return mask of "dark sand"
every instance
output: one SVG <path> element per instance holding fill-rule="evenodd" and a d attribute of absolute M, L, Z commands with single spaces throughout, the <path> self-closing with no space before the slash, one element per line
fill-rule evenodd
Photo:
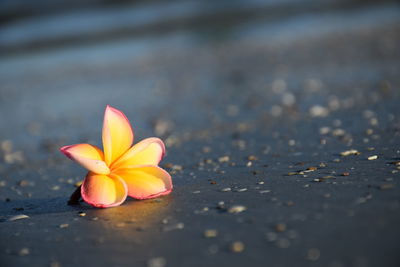
<path fill-rule="evenodd" d="M 287 10 L 277 4 L 277 9 L 252 10 L 238 21 L 228 16 L 227 23 L 209 24 L 201 22 L 183 23 L 149 34 L 131 32 L 87 41 L 61 40 L 62 45 L 45 37 L 39 42 L 50 46 L 27 48 L 21 40 L 14 48 L 7 46 L 8 31 L 4 24 L 0 30 L 2 52 L 0 67 L 0 266 L 238 266 L 264 266 L 391 267 L 400 266 L 400 127 L 400 7 L 388 1 L 376 6 L 351 1 L 352 5 L 317 9 L 310 3 Z M 123 110 L 133 125 L 137 140 L 152 136 L 162 137 L 167 147 L 167 154 L 161 164 L 173 175 L 174 191 L 168 196 L 143 201 L 129 200 L 117 208 L 97 209 L 84 204 L 67 206 L 68 197 L 75 189 L 74 184 L 85 176 L 85 170 L 63 156 L 57 149 L 64 145 L 86 142 L 100 146 L 102 118 L 106 103 Z M 340 156 L 350 149 L 358 150 L 357 155 Z M 30 217 L 11 221 L 12 216 L 24 214 Z M 367 160 L 376 154 L 377 160 Z"/>

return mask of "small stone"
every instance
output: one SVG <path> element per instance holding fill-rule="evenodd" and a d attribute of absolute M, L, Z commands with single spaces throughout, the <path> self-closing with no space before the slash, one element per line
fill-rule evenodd
<path fill-rule="evenodd" d="M 78 212 L 78 216 L 82 217 L 86 216 L 86 213 L 84 212 Z"/>
<path fill-rule="evenodd" d="M 232 188 L 229 187 L 221 189 L 221 192 L 228 192 L 232 190 L 230 189 Z"/>
<path fill-rule="evenodd" d="M 29 181 L 25 180 L 22 180 L 18 182 L 18 186 L 24 187 L 29 185 L 30 184 Z"/>
<path fill-rule="evenodd" d="M 62 266 L 60 262 L 56 261 L 52 261 L 50 264 L 50 267 L 61 267 Z"/>
<path fill-rule="evenodd" d="M 328 116 L 329 112 L 330 111 L 326 108 L 322 106 L 318 105 L 314 105 L 314 106 L 310 108 L 309 112 L 312 117 L 324 117 Z"/>
<path fill-rule="evenodd" d="M 77 182 L 73 185 L 76 187 L 78 187 L 82 185 L 83 181 L 78 181 L 80 182 Z"/>
<path fill-rule="evenodd" d="M 147 261 L 147 266 L 150 267 L 162 267 L 166 266 L 166 262 L 167 263 L 165 258 L 161 257 L 154 257 L 156 258 L 152 258 Z"/>
<path fill-rule="evenodd" d="M 279 248 L 288 248 L 290 245 L 290 241 L 286 238 L 281 238 L 276 241 L 276 246 Z"/>
<path fill-rule="evenodd" d="M 209 238 L 213 238 L 217 236 L 218 235 L 218 231 L 215 229 L 208 229 L 204 231 L 204 237 Z"/>
<path fill-rule="evenodd" d="M 29 216 L 22 214 L 18 215 L 16 215 L 9 218 L 8 221 L 14 221 L 18 220 L 25 219 L 29 218 Z"/>
<path fill-rule="evenodd" d="M 266 237 L 269 242 L 273 242 L 277 240 L 278 236 L 278 234 L 274 232 L 268 232 L 266 235 Z"/>
<path fill-rule="evenodd" d="M 315 261 L 319 259 L 320 257 L 320 253 L 319 249 L 315 248 L 312 248 L 307 251 L 307 259 L 311 261 Z"/>
<path fill-rule="evenodd" d="M 344 172 L 343 171 L 342 176 L 349 176 L 351 174 L 348 172 Z"/>
<path fill-rule="evenodd" d="M 259 159 L 257 157 L 253 155 L 250 155 L 246 158 L 250 161 L 255 161 Z"/>
<path fill-rule="evenodd" d="M 230 159 L 229 156 L 221 156 L 223 157 L 219 157 L 218 160 L 220 163 L 229 162 Z"/>
<path fill-rule="evenodd" d="M 69 224 L 65 223 L 66 224 L 61 224 L 60 223 L 59 228 L 65 228 L 69 227 Z"/>
<path fill-rule="evenodd" d="M 199 190 L 194 191 L 192 193 L 194 194 L 198 194 L 202 192 Z"/>
<path fill-rule="evenodd" d="M 229 213 L 231 213 L 235 214 L 240 213 L 246 210 L 247 208 L 245 206 L 241 205 L 235 205 L 231 207 L 228 210 Z"/>
<path fill-rule="evenodd" d="M 379 187 L 380 190 L 385 190 L 394 188 L 394 184 L 381 184 Z"/>
<path fill-rule="evenodd" d="M 17 253 L 21 256 L 26 256 L 30 254 L 30 249 L 28 248 L 23 248 Z"/>
<path fill-rule="evenodd" d="M 210 153 L 211 152 L 211 148 L 207 146 L 206 146 L 202 148 L 202 152 L 205 153 Z"/>
<path fill-rule="evenodd" d="M 241 189 L 237 189 L 236 192 L 243 192 L 247 191 L 247 188 L 239 188 Z"/>
<path fill-rule="evenodd" d="M 60 188 L 60 186 L 56 185 L 52 187 L 51 190 L 58 191 Z"/>
<path fill-rule="evenodd" d="M 244 243 L 243 243 L 240 241 L 236 241 L 231 244 L 231 251 L 235 253 L 240 253 L 244 251 L 245 247 Z"/>
<path fill-rule="evenodd" d="M 368 159 L 368 160 L 372 161 L 370 160 L 374 160 L 378 159 L 378 156 L 377 155 L 371 155 L 373 156 L 369 156 Z"/>
<path fill-rule="evenodd" d="M 171 169 L 174 171 L 182 171 L 183 170 L 183 166 L 174 164 Z"/>
<path fill-rule="evenodd" d="M 265 183 L 262 181 L 261 181 L 256 184 L 262 185 Z"/>
<path fill-rule="evenodd" d="M 311 166 L 313 167 L 309 167 L 308 166 L 307 171 L 316 171 L 317 169 L 317 167 Z"/>
<path fill-rule="evenodd" d="M 319 130 L 319 132 L 321 135 L 325 135 L 329 133 L 331 130 L 331 128 L 329 127 L 321 127 Z"/>
<path fill-rule="evenodd" d="M 337 128 L 339 129 L 336 129 L 332 131 L 332 135 L 338 137 L 344 136 L 346 133 L 343 129 Z"/>
<path fill-rule="evenodd" d="M 361 154 L 358 150 L 352 149 L 350 150 L 344 151 L 339 154 L 342 156 L 357 155 Z"/>
<path fill-rule="evenodd" d="M 251 167 L 252 165 L 252 161 L 248 161 L 246 165 L 247 167 Z"/>
<path fill-rule="evenodd" d="M 285 203 L 287 204 L 286 205 L 289 207 L 294 206 L 294 202 L 293 201 L 289 201 Z"/>
<path fill-rule="evenodd" d="M 276 232 L 284 232 L 286 229 L 286 224 L 282 223 L 279 223 L 275 225 L 275 228 Z"/>
<path fill-rule="evenodd" d="M 272 191 L 270 190 L 262 190 L 258 192 L 261 194 L 269 193 Z"/>

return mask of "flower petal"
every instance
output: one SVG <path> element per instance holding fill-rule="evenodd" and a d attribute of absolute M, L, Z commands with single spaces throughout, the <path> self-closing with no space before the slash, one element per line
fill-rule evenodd
<path fill-rule="evenodd" d="M 100 174 L 109 174 L 110 171 L 106 163 L 103 161 L 104 157 L 103 153 L 100 149 L 95 146 L 87 144 L 75 144 L 77 145 L 64 146 L 59 150 L 71 159 L 77 162 L 84 167 L 90 171 Z"/>
<path fill-rule="evenodd" d="M 84 201 L 93 206 L 102 208 L 109 207 L 117 206 L 121 204 L 126 199 L 127 195 L 127 187 L 124 181 L 119 177 L 111 175 L 110 176 L 97 174 L 89 172 L 86 177 L 81 187 L 81 194 Z"/>
<path fill-rule="evenodd" d="M 158 138 L 153 137 L 145 139 L 131 147 L 129 150 L 110 166 L 111 169 L 124 168 L 129 166 L 142 165 L 158 165 L 165 153 L 165 146 L 162 140 Z"/>
<path fill-rule="evenodd" d="M 109 167 L 113 161 L 119 157 L 125 152 L 129 149 L 133 142 L 134 134 L 128 119 L 122 112 L 108 105 L 107 106 L 105 111 L 102 135 L 103 146 L 105 161 Z"/>
<path fill-rule="evenodd" d="M 168 172 L 157 166 L 145 165 L 129 168 L 122 168 L 117 170 L 115 174 L 122 178 L 127 185 L 128 191 L 128 195 L 134 198 L 139 199 L 145 199 L 157 197 L 163 195 L 169 194 L 172 190 L 173 186 L 172 185 L 171 177 Z"/>

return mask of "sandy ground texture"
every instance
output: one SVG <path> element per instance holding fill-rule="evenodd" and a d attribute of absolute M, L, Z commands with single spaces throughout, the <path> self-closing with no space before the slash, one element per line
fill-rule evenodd
<path fill-rule="evenodd" d="M 399 267 L 400 180 L 400 7 L 394 2 L 365 3 L 358 1 L 326 1 L 328 8 L 301 0 L 301 6 L 289 1 L 286 5 L 272 1 L 259 8 L 256 0 L 251 2 L 254 8 L 225 10 L 220 6 L 198 13 L 186 6 L 176 15 L 171 7 L 164 13 L 171 25 L 159 28 L 161 18 L 138 17 L 135 22 L 127 19 L 139 9 L 116 8 L 104 13 L 114 22 L 119 13 L 134 27 L 122 30 L 117 22 L 102 32 L 98 11 L 83 14 L 94 21 L 72 33 L 67 22 L 51 33 L 54 20 L 71 22 L 69 16 L 30 18 L 23 22 L 10 22 L 0 27 L 0 261 L 1 266 L 207 266 L 262 266 Z M 57 151 L 63 145 L 85 142 L 101 146 L 102 116 L 107 103 L 125 112 L 134 127 L 137 140 L 156 135 L 165 141 L 168 153 L 160 164 L 173 176 L 174 190 L 170 195 L 145 201 L 128 200 L 122 206 L 106 209 L 96 209 L 84 203 L 74 206 L 67 205 L 67 200 L 86 171 Z M 152 5 L 138 14 L 147 14 L 164 9 L 163 5 Z M 40 33 L 34 38 L 26 33 L 33 24 Z M 94 29 L 92 39 L 86 35 L 85 27 Z M 177 16 L 186 11 L 187 19 Z"/>

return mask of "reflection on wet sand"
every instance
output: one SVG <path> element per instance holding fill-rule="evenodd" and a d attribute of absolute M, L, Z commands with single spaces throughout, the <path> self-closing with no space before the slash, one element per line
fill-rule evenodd
<path fill-rule="evenodd" d="M 93 211 L 92 215 L 100 222 L 101 232 L 106 234 L 109 230 L 113 236 L 116 234 L 121 233 L 125 236 L 134 232 L 143 231 L 161 224 L 164 218 L 169 211 L 172 198 L 168 196 L 154 199 L 138 201 L 131 199 L 122 205 L 114 208 L 102 209 L 97 209 Z"/>
<path fill-rule="evenodd" d="M 161 242 L 163 237 L 159 232 L 166 231 L 171 225 L 168 218 L 170 218 L 171 207 L 174 197 L 173 195 L 158 198 L 138 201 L 139 200 L 129 199 L 122 205 L 117 207 L 102 209 L 94 209 L 87 210 L 85 218 L 91 222 L 86 229 L 85 235 L 92 246 L 86 247 L 80 253 L 87 254 L 93 253 L 109 255 L 103 258 L 103 264 L 108 264 L 113 266 L 129 262 L 133 264 L 144 264 L 136 257 L 132 257 L 133 253 L 136 255 L 143 255 L 153 251 L 156 244 Z M 80 260 L 80 264 L 92 264 L 93 262 L 88 259 L 84 258 Z"/>

